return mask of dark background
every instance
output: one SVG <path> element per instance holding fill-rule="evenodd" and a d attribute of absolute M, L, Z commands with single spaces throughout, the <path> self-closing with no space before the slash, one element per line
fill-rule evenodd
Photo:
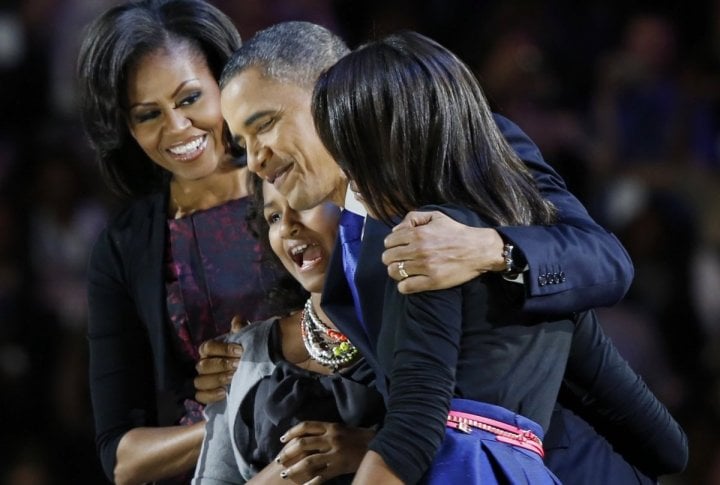
<path fill-rule="evenodd" d="M 219 0 L 213 2 L 233 17 L 244 38 L 277 21 L 295 19 L 316 21 L 340 33 L 352 47 L 368 38 L 402 28 L 418 29 L 452 49 L 475 70 L 495 110 L 509 117 L 526 130 L 598 221 L 617 234 L 632 256 L 637 271 L 633 285 L 623 303 L 600 312 L 604 326 L 623 353 L 682 424 L 690 437 L 691 461 L 687 473 L 662 480 L 668 484 L 719 484 L 720 480 L 720 90 L 720 1 L 650 2 L 478 0 Z M 84 25 L 116 0 L 3 0 L 0 6 L 0 420 L 0 485 L 105 483 L 95 454 L 87 386 L 85 269 L 91 244 L 110 214 L 120 206 L 101 183 L 78 120 L 74 84 L 75 56 Z"/>

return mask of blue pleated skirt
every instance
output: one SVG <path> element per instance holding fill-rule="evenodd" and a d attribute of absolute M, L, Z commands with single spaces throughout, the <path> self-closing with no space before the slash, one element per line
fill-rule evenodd
<path fill-rule="evenodd" d="M 561 483 L 545 465 L 541 456 L 535 452 L 497 440 L 497 435 L 474 427 L 469 434 L 460 430 L 447 427 L 445 438 L 436 457 L 421 483 L 429 485 L 449 485 L 453 484 L 472 485 L 512 484 L 545 485 L 555 485 Z M 532 432 L 541 439 L 544 433 L 541 427 L 533 421 L 499 406 L 465 399 L 452 399 L 451 410 L 482 416 Z"/>

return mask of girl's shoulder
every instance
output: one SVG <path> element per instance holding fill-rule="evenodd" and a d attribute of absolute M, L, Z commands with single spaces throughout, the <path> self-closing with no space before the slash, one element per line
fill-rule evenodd
<path fill-rule="evenodd" d="M 454 220 L 465 225 L 476 227 L 492 227 L 488 223 L 483 220 L 480 216 L 471 209 L 455 203 L 445 203 L 443 204 L 433 204 L 424 206 L 417 209 L 420 211 L 439 211 Z"/>
<path fill-rule="evenodd" d="M 244 349 L 243 357 L 250 356 L 248 351 L 256 352 L 263 348 L 267 351 L 266 341 L 268 343 L 273 326 L 278 324 L 280 318 L 276 317 L 272 317 L 265 320 L 251 322 L 239 331 L 225 334 L 220 337 L 226 342 L 242 345 Z"/>

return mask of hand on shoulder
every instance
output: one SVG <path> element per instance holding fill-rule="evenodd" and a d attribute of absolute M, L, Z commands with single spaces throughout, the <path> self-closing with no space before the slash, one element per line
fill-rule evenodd
<path fill-rule="evenodd" d="M 389 276 L 398 282 L 398 290 L 405 294 L 449 288 L 465 283 L 488 271 L 502 271 L 505 267 L 502 252 L 504 243 L 496 229 L 471 227 L 458 222 L 439 211 L 421 212 L 412 210 L 393 230 L 385 239 L 385 250 L 382 256 L 383 263 L 387 266 Z"/>
<path fill-rule="evenodd" d="M 212 339 L 202 343 L 198 350 L 200 356 L 195 368 L 199 375 L 193 380 L 196 391 L 195 397 L 197 401 L 206 404 L 218 401 L 226 397 L 226 386 L 231 382 L 243 352 L 243 346 L 221 340 Z M 241 317 L 235 316 L 231 323 L 231 333 L 237 333 L 246 325 Z"/>

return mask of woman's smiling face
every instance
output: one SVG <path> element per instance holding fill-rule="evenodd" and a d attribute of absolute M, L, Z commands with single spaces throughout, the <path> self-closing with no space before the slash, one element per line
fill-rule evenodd
<path fill-rule="evenodd" d="M 202 53 L 187 44 L 176 44 L 147 53 L 130 69 L 127 86 L 127 121 L 130 132 L 139 145 L 155 163 L 169 171 L 178 179 L 197 180 L 214 172 L 225 155 L 223 136 L 224 122 L 220 107 L 220 93 L 218 84 L 210 71 Z"/>
<path fill-rule="evenodd" d="M 318 293 L 322 291 L 326 271 L 335 243 L 338 228 L 340 209 L 330 202 L 324 202 L 308 210 L 296 211 L 290 207 L 286 198 L 270 183 L 263 181 L 263 215 L 269 226 L 268 238 L 273 251 L 293 277 L 309 292 Z"/>

